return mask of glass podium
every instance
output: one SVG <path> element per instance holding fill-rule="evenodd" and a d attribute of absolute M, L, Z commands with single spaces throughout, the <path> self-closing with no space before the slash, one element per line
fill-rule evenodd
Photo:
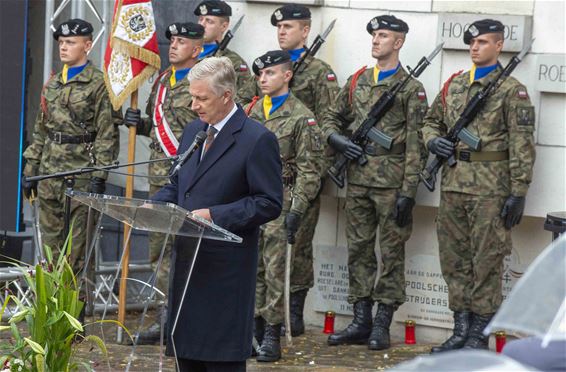
<path fill-rule="evenodd" d="M 189 254 L 190 267 L 184 288 L 181 304 L 183 303 L 194 264 L 202 239 L 209 239 L 237 243 L 242 243 L 242 238 L 172 203 L 81 192 L 71 191 L 67 193 L 72 199 L 125 224 L 131 227 L 125 241 L 128 245 L 133 229 L 151 232 L 160 232 L 166 235 L 156 267 L 150 278 L 149 283 L 145 283 L 150 292 L 144 300 L 143 309 L 138 328 L 134 336 L 133 345 L 126 369 L 128 371 L 134 358 L 139 334 L 142 329 L 149 304 L 154 298 L 156 290 L 155 284 L 169 235 L 176 235 L 197 238 L 193 247 L 187 247 L 183 255 Z M 89 244 L 85 257 L 85 268 L 87 268 L 94 247 L 100 236 L 102 216 L 100 216 L 94 235 Z M 119 277 L 123 261 L 123 250 L 110 288 L 114 287 L 116 281 Z M 173 350 L 175 350 L 174 334 L 177 324 L 178 314 L 175 313 L 172 325 L 172 338 Z M 102 320 L 105 319 L 108 306 L 112 301 L 112 292 L 110 292 L 103 311 Z M 162 321 L 160 363 L 161 371 L 163 360 L 163 319 Z M 83 270 L 81 283 L 87 282 L 85 277 L 87 270 Z"/>

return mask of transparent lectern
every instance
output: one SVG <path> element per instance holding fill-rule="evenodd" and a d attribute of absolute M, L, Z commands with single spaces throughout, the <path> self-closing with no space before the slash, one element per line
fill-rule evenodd
<path fill-rule="evenodd" d="M 170 235 L 177 235 L 197 238 L 194 247 L 185 247 L 189 254 L 190 269 L 184 287 L 183 295 L 180 303 L 183 304 L 186 292 L 194 264 L 202 239 L 210 239 L 238 243 L 242 242 L 242 238 L 214 224 L 191 213 L 175 204 L 139 199 L 72 191 L 68 193 L 71 198 L 92 208 L 131 227 L 125 244 L 128 244 L 132 229 L 163 233 L 167 234 L 157 265 L 148 285 L 151 289 L 149 294 L 146 298 L 138 328 L 134 339 L 133 346 L 126 370 L 129 370 L 135 351 L 138 337 L 150 302 L 155 294 L 155 284 L 157 273 L 161 264 L 166 243 Z M 88 267 L 88 262 L 93 248 L 100 235 L 102 218 L 100 218 L 93 238 L 86 253 L 85 267 Z M 175 350 L 174 336 L 180 309 L 174 316 L 172 330 L 173 349 Z M 121 269 L 124 249 L 122 251 L 121 258 L 114 277 L 113 287 Z M 161 345 L 163 350 L 163 331 L 162 329 Z M 105 319 L 106 307 L 101 318 Z M 160 371 L 162 366 L 162 354 L 160 360 Z M 106 305 L 110 303 L 111 292 Z"/>

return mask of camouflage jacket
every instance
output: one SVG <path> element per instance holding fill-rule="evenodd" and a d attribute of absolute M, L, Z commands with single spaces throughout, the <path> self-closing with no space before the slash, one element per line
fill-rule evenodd
<path fill-rule="evenodd" d="M 424 164 L 424 147 L 419 130 L 428 106 L 425 92 L 422 83 L 412 78 L 396 97 L 393 106 L 377 124 L 376 128 L 392 138 L 394 147 L 397 144 L 405 144 L 405 152 L 400 154 L 390 154 L 375 156 L 367 156 L 368 163 L 364 166 L 360 166 L 357 162 L 351 162 L 347 171 L 348 183 L 367 187 L 388 188 L 399 188 L 401 195 L 414 198 L 416 194 L 419 178 L 419 174 Z M 350 104 L 350 90 L 353 76 L 350 77 L 345 85 L 341 90 L 335 103 L 328 111 L 323 120 L 323 130 L 325 141 L 333 133 L 337 132 L 343 134 L 348 127 L 354 132 L 367 117 L 371 108 L 384 92 L 392 88 L 394 84 L 407 76 L 407 72 L 401 67 L 395 74 L 377 83 L 373 79 L 373 68 L 367 68 L 359 77 L 356 85 L 352 93 L 352 100 Z M 379 145 L 369 142 L 378 149 Z"/>
<path fill-rule="evenodd" d="M 155 125 L 153 118 L 156 96 L 160 85 L 165 84 L 167 91 L 163 104 L 163 113 L 169 124 L 173 133 L 178 140 L 181 137 L 183 130 L 187 124 L 199 117 L 195 112 L 191 110 L 192 97 L 189 92 L 189 82 L 187 77 L 177 82 L 173 88 L 170 87 L 171 70 L 167 69 L 160 77 L 153 87 L 147 102 L 146 109 L 146 114 L 149 116 L 142 119 L 142 123 L 138 129 L 138 133 L 142 135 L 148 136 L 153 140 L 150 159 L 160 159 L 166 157 L 161 148 L 155 132 Z M 165 161 L 161 162 L 150 163 L 148 172 L 150 184 L 156 186 L 163 186 L 169 182 L 167 176 L 172 163 Z"/>
<path fill-rule="evenodd" d="M 310 203 L 317 195 L 320 183 L 320 175 L 313 157 L 318 158 L 323 149 L 320 129 L 312 112 L 291 93 L 281 107 L 271 114 L 269 119 L 265 119 L 263 108 L 263 98 L 256 103 L 251 110 L 250 117 L 263 124 L 277 136 L 279 144 L 281 158 L 283 165 L 283 177 L 285 185 L 285 201 L 284 210 L 289 210 L 302 215 L 306 210 Z M 292 195 L 292 205 L 288 204 Z"/>
<path fill-rule="evenodd" d="M 510 194 L 518 196 L 525 196 L 531 180 L 535 156 L 535 148 L 533 135 L 535 120 L 534 108 L 529 99 L 526 88 L 513 77 L 507 77 L 488 99 L 485 106 L 467 128 L 470 132 L 481 138 L 482 147 L 480 151 L 509 151 L 509 160 L 482 162 L 472 162 L 458 161 L 455 167 L 443 167 L 442 178 L 442 190 L 478 195 L 495 195 L 506 196 Z M 424 121 L 422 132 L 426 144 L 435 137 L 446 135 L 447 131 L 454 126 L 469 99 L 501 71 L 500 67 L 470 85 L 470 72 L 456 76 L 449 84 L 444 106 L 441 92 L 435 99 Z M 463 150 L 470 150 L 464 143 L 460 142 L 457 148 Z"/>
<path fill-rule="evenodd" d="M 70 170 L 94 165 L 103 166 L 112 164 L 116 160 L 118 141 L 118 131 L 114 123 L 114 118 L 109 98 L 105 86 L 103 73 L 89 62 L 84 69 L 65 84 L 62 82 L 61 73 L 54 75 L 46 84 L 41 96 L 41 108 L 35 121 L 32 141 L 25 151 L 23 155 L 26 160 L 25 175 L 30 176 Z M 95 135 L 95 142 L 75 144 L 69 143 L 60 144 L 50 138 L 56 133 L 69 136 L 78 136 L 90 133 Z M 106 179 L 108 173 L 100 171 L 92 173 L 92 176 Z"/>
<path fill-rule="evenodd" d="M 237 95 L 235 99 L 236 102 L 243 106 L 251 102 L 256 92 L 256 83 L 245 60 L 236 53 L 227 48 L 223 51 L 219 51 L 215 56 L 218 57 L 224 56 L 229 58 L 233 64 L 236 75 L 236 81 Z M 211 57 L 212 55 L 205 57 L 206 58 Z"/>
<path fill-rule="evenodd" d="M 293 94 L 315 114 L 317 120 L 321 121 L 324 113 L 334 102 L 339 91 L 339 87 L 334 73 L 331 67 L 326 63 L 319 59 L 309 56 L 306 59 L 298 72 L 292 79 L 291 88 Z"/>

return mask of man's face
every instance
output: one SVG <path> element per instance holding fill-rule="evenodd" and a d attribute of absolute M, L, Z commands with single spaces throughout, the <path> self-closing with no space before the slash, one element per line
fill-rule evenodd
<path fill-rule="evenodd" d="M 376 59 L 385 59 L 391 55 L 395 51 L 400 49 L 403 44 L 403 41 L 399 34 L 393 31 L 387 30 L 377 30 L 372 32 L 372 57 Z"/>
<path fill-rule="evenodd" d="M 59 54 L 61 62 L 70 66 L 76 66 L 82 64 L 86 58 L 88 52 L 92 46 L 92 42 L 89 37 L 83 36 L 70 36 L 72 37 L 59 36 L 58 39 Z"/>
<path fill-rule="evenodd" d="M 200 43 L 196 40 L 183 37 L 179 36 L 171 36 L 170 42 L 169 53 L 169 62 L 174 65 L 182 65 L 191 59 L 196 58 L 200 52 Z"/>
<path fill-rule="evenodd" d="M 229 25 L 229 22 L 225 20 L 225 18 L 214 16 L 199 16 L 198 23 L 203 26 L 205 30 L 204 37 L 204 43 L 211 43 L 217 40 L 221 39 L 224 33 L 227 29 Z"/>
<path fill-rule="evenodd" d="M 277 33 L 278 41 L 279 45 L 282 50 L 291 50 L 301 48 L 309 33 L 311 27 L 304 25 L 299 21 L 295 20 L 285 20 L 277 23 Z"/>
<path fill-rule="evenodd" d="M 495 64 L 503 46 L 503 39 L 496 34 L 491 33 L 487 34 L 483 34 L 471 39 L 469 47 L 470 56 L 474 64 L 479 67 L 489 66 Z"/>
<path fill-rule="evenodd" d="M 189 91 L 192 97 L 192 102 L 191 109 L 198 114 L 200 119 L 205 122 L 211 124 L 215 124 L 222 120 L 226 114 L 226 108 L 231 99 L 231 92 L 227 91 L 219 96 L 215 94 L 207 80 L 195 80 L 190 83 Z"/>
<path fill-rule="evenodd" d="M 285 93 L 284 92 L 287 85 L 291 79 L 292 75 L 292 71 L 288 70 L 284 70 L 282 63 L 281 65 L 267 67 L 261 70 L 258 78 L 262 94 L 272 96 L 278 96 Z"/>

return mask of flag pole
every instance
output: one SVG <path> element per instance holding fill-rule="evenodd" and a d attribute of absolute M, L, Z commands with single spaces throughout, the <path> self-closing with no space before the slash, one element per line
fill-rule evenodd
<path fill-rule="evenodd" d="M 123 254 L 119 292 L 118 321 L 123 325 L 125 325 L 125 321 L 127 294 L 127 280 L 129 273 L 129 262 L 131 239 L 129 239 L 131 226 L 124 224 L 123 245 L 124 249 Z M 136 126 L 129 126 L 128 153 L 128 163 L 132 163 L 135 162 L 136 133 Z M 134 166 L 130 165 L 127 169 L 128 176 L 126 178 L 125 198 L 133 198 L 134 180 L 133 176 L 134 170 Z M 137 89 L 132 92 L 130 102 L 130 107 L 135 110 L 138 106 L 138 91 Z M 118 326 L 118 333 L 117 342 L 122 343 L 122 328 Z"/>

